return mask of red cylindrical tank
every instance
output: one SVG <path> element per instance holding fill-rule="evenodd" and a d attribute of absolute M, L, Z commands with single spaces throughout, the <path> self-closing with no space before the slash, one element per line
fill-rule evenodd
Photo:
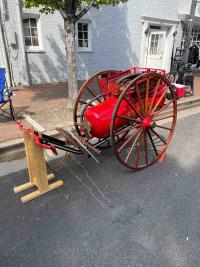
<path fill-rule="evenodd" d="M 116 104 L 118 100 L 118 98 L 113 97 L 108 99 L 104 102 L 88 108 L 85 112 L 84 117 L 84 122 L 90 126 L 91 132 L 90 132 L 92 136 L 100 138 L 104 138 L 109 136 L 110 132 L 110 128 L 113 111 Z M 133 116 L 132 112 L 125 101 L 122 101 L 120 107 L 118 111 L 118 115 L 129 116 Z M 126 124 L 127 123 L 127 119 L 122 119 L 118 118 L 120 119 L 116 119 L 116 128 L 118 128 Z"/>
<path fill-rule="evenodd" d="M 113 112 L 119 98 L 115 97 L 110 97 L 104 102 L 90 107 L 86 109 L 84 116 L 84 124 L 88 125 L 87 129 L 90 129 L 90 134 L 94 137 L 101 138 L 105 138 L 109 136 L 110 132 L 110 128 L 112 117 Z M 119 116 L 131 117 L 132 118 L 137 118 L 137 115 L 133 113 L 135 112 L 129 106 L 125 100 L 122 100 L 119 107 L 117 114 Z M 117 117 L 115 120 L 115 127 L 116 129 L 121 127 L 124 126 L 130 122 L 130 120 L 123 118 Z M 153 106 L 154 107 L 159 100 L 160 98 L 160 94 L 159 94 L 155 98 Z M 165 99 L 165 95 L 164 95 L 162 100 L 158 106 L 159 109 L 163 106 Z M 133 103 L 135 109 L 139 111 L 140 107 L 139 103 Z M 148 99 L 148 103 L 150 106 L 152 99 L 153 98 L 149 97 Z M 144 101 L 143 100 L 143 105 L 145 105 Z"/>

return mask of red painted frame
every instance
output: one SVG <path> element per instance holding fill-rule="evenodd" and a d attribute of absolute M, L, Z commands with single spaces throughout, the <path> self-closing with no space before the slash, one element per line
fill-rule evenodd
<path fill-rule="evenodd" d="M 166 76 L 166 71 L 162 69 L 146 68 L 135 66 L 136 67 L 132 67 L 124 71 L 121 71 L 117 73 L 105 78 L 101 78 L 99 82 L 102 93 L 106 93 L 106 96 L 110 96 L 110 94 L 112 94 L 118 96 L 119 96 L 120 93 L 126 85 L 127 84 L 119 83 L 117 81 L 118 79 L 124 77 L 128 75 L 138 75 L 143 73 L 154 72 L 162 74 L 164 76 Z"/>

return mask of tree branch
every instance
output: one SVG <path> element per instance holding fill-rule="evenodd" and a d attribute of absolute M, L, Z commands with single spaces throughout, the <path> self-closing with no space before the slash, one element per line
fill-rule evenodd
<path fill-rule="evenodd" d="M 78 4 L 78 0 L 72 0 L 71 3 L 71 11 L 70 9 L 71 13 L 71 16 L 73 23 L 76 23 L 76 15 Z"/>
<path fill-rule="evenodd" d="M 74 17 L 76 15 L 77 5 L 77 0 L 72 0 L 71 7 L 72 13 Z"/>
<path fill-rule="evenodd" d="M 67 17 L 67 13 L 60 0 L 54 0 L 54 2 L 56 6 L 65 20 Z"/>
<path fill-rule="evenodd" d="M 82 9 L 82 10 L 79 14 L 74 17 L 76 17 L 76 21 L 77 21 L 89 11 L 95 3 L 96 1 L 97 0 L 93 0 L 91 4 Z"/>

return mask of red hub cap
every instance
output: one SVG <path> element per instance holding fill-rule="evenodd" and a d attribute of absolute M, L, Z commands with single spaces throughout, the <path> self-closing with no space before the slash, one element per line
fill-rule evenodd
<path fill-rule="evenodd" d="M 144 129 L 148 129 L 148 128 L 152 127 L 152 122 L 151 118 L 147 117 L 142 121 L 142 126 Z"/>

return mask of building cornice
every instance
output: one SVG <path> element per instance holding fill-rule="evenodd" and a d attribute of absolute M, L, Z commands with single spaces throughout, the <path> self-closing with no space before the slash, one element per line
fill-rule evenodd
<path fill-rule="evenodd" d="M 144 16 L 145 15 L 141 16 L 142 21 L 144 22 L 148 22 L 157 24 L 170 25 L 178 24 L 180 21 L 181 20 L 177 20 L 165 19 L 156 17 Z"/>

